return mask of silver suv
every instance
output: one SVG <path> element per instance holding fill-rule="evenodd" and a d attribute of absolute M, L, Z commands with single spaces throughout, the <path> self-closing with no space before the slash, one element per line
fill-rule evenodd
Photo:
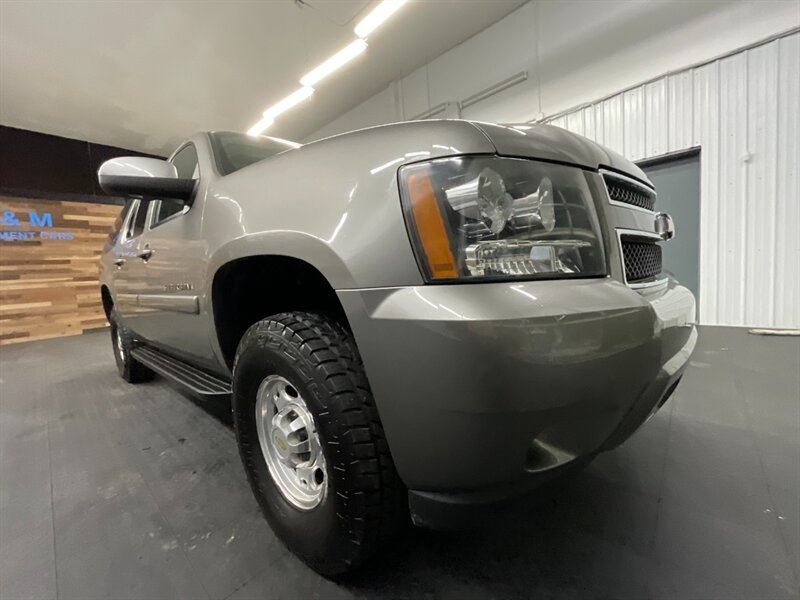
<path fill-rule="evenodd" d="M 273 529 L 292 551 L 322 574 L 339 574 L 363 562 L 404 522 L 437 528 L 457 526 L 484 505 L 515 496 L 620 444 L 666 401 L 678 383 L 696 342 L 693 294 L 661 270 L 661 243 L 674 235 L 670 217 L 654 211 L 655 191 L 644 173 L 626 159 L 582 137 L 545 125 L 496 125 L 463 121 L 424 121 L 370 128 L 301 146 L 278 139 L 225 132 L 200 133 L 181 146 L 169 160 L 118 158 L 103 164 L 98 177 L 106 192 L 129 198 L 101 259 L 101 290 L 119 372 L 128 382 L 140 382 L 157 372 L 204 396 L 231 396 L 237 441 L 251 487 Z"/>

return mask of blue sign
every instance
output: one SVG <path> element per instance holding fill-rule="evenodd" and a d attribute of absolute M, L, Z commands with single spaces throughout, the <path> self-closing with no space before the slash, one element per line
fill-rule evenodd
<path fill-rule="evenodd" d="M 74 235 L 70 232 L 64 232 L 48 231 L 54 227 L 51 213 L 45 212 L 40 215 L 36 210 L 32 210 L 27 213 L 28 219 L 28 224 L 33 230 L 20 231 L 18 230 L 0 230 L 0 241 L 26 241 L 39 239 L 44 240 L 74 240 Z M 7 227 L 18 227 L 22 226 L 20 219 L 15 211 L 9 210 L 3 210 L 0 216 L 0 225 Z"/>

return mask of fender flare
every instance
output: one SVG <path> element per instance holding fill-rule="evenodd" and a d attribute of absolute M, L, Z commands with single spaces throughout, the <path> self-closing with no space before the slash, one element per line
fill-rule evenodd
<path fill-rule="evenodd" d="M 208 294 L 210 298 L 214 280 L 220 268 L 233 261 L 244 258 L 259 256 L 281 256 L 302 260 L 317 269 L 325 278 L 334 290 L 356 287 L 354 277 L 342 259 L 322 240 L 309 234 L 297 231 L 271 231 L 251 234 L 237 238 L 220 247 L 212 256 L 208 264 L 207 277 Z"/>

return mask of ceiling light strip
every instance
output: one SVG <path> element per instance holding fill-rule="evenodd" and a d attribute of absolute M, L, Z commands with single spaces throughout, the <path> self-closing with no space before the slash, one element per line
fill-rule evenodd
<path fill-rule="evenodd" d="M 272 119 L 312 96 L 314 92 L 313 88 L 308 86 L 304 86 L 283 99 L 271 107 L 264 111 L 263 116 Z"/>
<path fill-rule="evenodd" d="M 264 117 L 249 129 L 248 128 L 247 134 L 253 136 L 259 135 L 271 125 L 275 122 L 272 118 Z"/>
<path fill-rule="evenodd" d="M 354 27 L 354 32 L 359 38 L 335 54 L 304 76 L 300 81 L 302 87 L 263 112 L 263 118 L 249 129 L 247 133 L 254 136 L 258 135 L 274 123 L 274 118 L 312 96 L 314 92 L 313 85 L 317 83 L 365 51 L 367 47 L 365 39 L 393 14 L 407 2 L 407 0 L 384 0 Z"/>
<path fill-rule="evenodd" d="M 407 0 L 383 0 L 380 4 L 358 23 L 354 29 L 355 34 L 361 38 L 365 38 L 376 29 L 401 7 L 405 4 Z"/>
<path fill-rule="evenodd" d="M 299 82 L 304 86 L 312 86 L 314 85 L 358 56 L 366 50 L 368 44 L 362 39 L 358 39 L 353 42 L 335 54 L 304 76 Z"/>

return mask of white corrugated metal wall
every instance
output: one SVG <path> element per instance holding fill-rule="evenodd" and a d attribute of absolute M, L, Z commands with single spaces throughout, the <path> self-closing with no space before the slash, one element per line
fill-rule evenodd
<path fill-rule="evenodd" d="M 700 243 L 700 323 L 709 324 L 800 328 L 800 151 L 800 33 L 793 34 L 654 81 L 553 118 L 548 121 L 595 140 L 636 161 L 697 147 L 701 148 Z"/>

